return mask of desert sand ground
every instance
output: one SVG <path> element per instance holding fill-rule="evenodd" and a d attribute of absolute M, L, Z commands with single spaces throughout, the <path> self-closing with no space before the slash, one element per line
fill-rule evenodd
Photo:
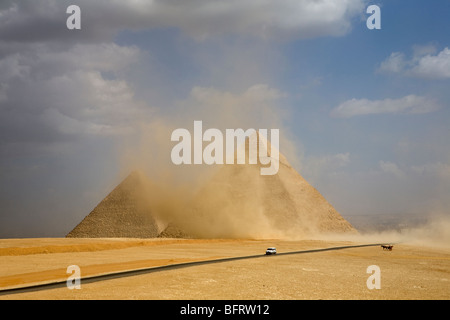
<path fill-rule="evenodd" d="M 450 299 L 450 248 L 422 246 L 404 243 L 396 244 L 392 251 L 387 251 L 378 246 L 290 255 L 264 256 L 266 247 L 276 246 L 278 253 L 360 244 L 365 242 L 310 240 L 287 241 L 283 240 L 238 240 L 224 239 L 204 240 L 182 239 L 90 239 L 45 238 L 39 239 L 0 239 L 0 290 L 20 285 L 67 279 L 70 275 L 66 273 L 68 265 L 79 265 L 81 272 L 81 289 L 70 290 L 66 287 L 12 294 L 0 294 L 0 299 L 175 299 L 195 300 L 200 299 L 273 299 L 291 300 L 314 299 Z M 83 277 L 110 272 L 185 262 L 251 255 L 260 254 L 261 258 L 249 259 L 199 265 L 89 283 L 83 283 Z M 366 283 L 370 275 L 366 269 L 373 264 L 380 267 L 381 288 L 369 290 Z"/>

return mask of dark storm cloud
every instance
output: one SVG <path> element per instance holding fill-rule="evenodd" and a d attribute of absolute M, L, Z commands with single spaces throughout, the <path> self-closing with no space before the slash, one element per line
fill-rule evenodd
<path fill-rule="evenodd" d="M 297 39 L 325 36 L 339 36 L 347 33 L 351 26 L 351 20 L 362 11 L 363 0 L 319 1 L 294 1 L 290 0 L 278 1 L 261 0 L 239 1 L 207 1 L 203 0 L 185 1 L 174 0 L 154 1 L 85 0 L 65 1 L 42 0 L 36 1 L 5 1 L 0 8 L 0 40 L 18 42 L 59 41 L 111 41 L 118 31 L 124 29 L 175 28 L 199 40 L 227 34 L 244 35 L 266 39 L 292 38 Z M 77 5 L 81 8 L 82 16 L 81 30 L 75 33 L 67 33 L 66 22 L 68 15 L 65 11 L 69 5 Z"/>
<path fill-rule="evenodd" d="M 110 40 L 116 29 L 103 28 L 101 23 L 97 24 L 89 28 L 92 16 L 89 12 L 83 13 L 83 23 L 86 27 L 76 32 L 70 32 L 66 26 L 66 21 L 69 16 L 66 12 L 68 6 L 77 2 L 75 1 L 53 1 L 49 0 L 29 1 L 10 1 L 3 3 L 0 9 L 0 40 L 4 42 L 23 43 L 46 42 L 58 42 L 62 43 L 69 42 L 90 42 L 106 40 Z M 99 20 L 93 19 L 94 22 Z"/>
<path fill-rule="evenodd" d="M 65 51 L 56 51 L 41 44 L 31 44 L 27 49 L 0 59 L 0 109 L 3 115 L 0 120 L 3 142 L 16 142 L 25 138 L 28 132 L 29 139 L 34 140 L 39 136 L 49 138 L 49 132 L 55 132 L 55 138 L 79 134 L 109 135 L 123 132 L 140 110 L 145 111 L 145 105 L 134 100 L 132 90 L 127 82 L 114 76 L 118 71 L 137 60 L 139 56 L 139 49 L 132 47 L 121 47 L 114 44 L 87 45 L 76 45 Z M 103 77 L 102 72 L 109 72 L 114 75 L 109 78 Z M 124 109 L 125 104 L 128 108 Z"/>
<path fill-rule="evenodd" d="M 95 185 L 99 178 L 98 173 L 113 167 L 114 138 L 132 133 L 135 119 L 147 117 L 149 110 L 145 104 L 134 99 L 133 89 L 122 75 L 122 71 L 140 59 L 140 50 L 134 46 L 124 47 L 111 42 L 112 34 L 108 28 L 86 28 L 78 32 L 70 32 L 66 26 L 68 1 L 43 1 L 1 1 L 0 7 L 0 124 L 0 237 L 64 235 L 65 229 L 69 227 L 94 204 L 99 195 L 92 197 L 93 190 L 86 185 L 89 180 Z"/>
<path fill-rule="evenodd" d="M 149 107 L 135 100 L 131 84 L 118 71 L 131 64 L 138 62 L 142 53 L 139 48 L 116 45 L 113 41 L 119 31 L 152 28 L 176 28 L 196 39 L 202 39 L 225 34 L 237 34 L 262 38 L 285 36 L 290 37 L 293 33 L 298 38 L 322 35 L 341 35 L 349 30 L 350 20 L 361 7 L 361 0 L 325 1 L 263 1 L 139 1 L 99 0 L 95 1 L 79 0 L 75 1 L 33 0 L 3 1 L 0 7 L 0 110 L 7 116 L 2 117 L 2 140 L 13 141 L 13 137 L 25 138 L 28 131 L 30 139 L 36 139 L 36 133 L 48 138 L 50 132 L 59 132 L 61 137 L 70 134 L 114 134 L 126 132 L 130 127 L 134 117 L 141 117 Z M 81 7 L 81 30 L 71 31 L 66 28 L 67 7 L 74 4 Z M 126 113 L 122 105 L 127 105 Z"/>

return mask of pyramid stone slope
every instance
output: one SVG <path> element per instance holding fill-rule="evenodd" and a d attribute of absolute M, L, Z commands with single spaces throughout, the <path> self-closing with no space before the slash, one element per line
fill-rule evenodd
<path fill-rule="evenodd" d="M 157 237 L 160 232 L 157 219 L 152 214 L 150 207 L 146 203 L 144 197 L 145 184 L 148 182 L 143 175 L 137 172 L 133 172 L 121 183 L 103 200 L 94 208 L 92 212 L 81 221 L 66 237 L 88 237 L 92 238 L 105 237 L 121 237 L 144 238 L 152 238 Z"/>

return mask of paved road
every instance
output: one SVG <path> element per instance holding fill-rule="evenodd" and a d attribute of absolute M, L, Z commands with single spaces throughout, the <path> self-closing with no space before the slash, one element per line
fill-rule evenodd
<path fill-rule="evenodd" d="M 282 252 L 275 255 L 267 256 L 262 254 L 224 258 L 218 259 L 181 263 L 134 270 L 120 271 L 114 273 L 103 275 L 99 275 L 81 278 L 81 283 L 84 284 L 107 280 L 139 275 L 182 268 L 190 267 L 208 264 L 219 263 L 241 260 L 263 258 L 275 258 L 281 256 L 299 254 L 315 253 L 319 252 L 339 250 L 364 247 L 379 246 L 383 244 L 378 243 L 376 244 L 370 244 L 354 245 L 333 247 L 298 251 Z M 44 284 L 38 284 L 20 287 L 21 288 L 6 289 L 4 290 L 0 289 L 0 295 L 4 295 L 11 294 L 45 290 L 64 287 L 67 285 L 66 280 L 62 280 Z"/>

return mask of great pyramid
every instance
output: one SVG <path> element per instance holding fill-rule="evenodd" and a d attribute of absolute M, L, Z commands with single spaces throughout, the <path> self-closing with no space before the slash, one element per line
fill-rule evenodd
<path fill-rule="evenodd" d="M 153 213 L 151 208 L 146 200 L 146 193 L 148 189 L 149 182 L 143 174 L 138 172 L 133 172 L 122 182 L 105 198 L 71 231 L 67 235 L 67 237 L 87 237 L 91 238 L 106 237 L 154 238 L 159 235 L 164 226 L 156 217 Z"/>
<path fill-rule="evenodd" d="M 238 164 L 223 165 L 216 174 L 200 191 L 194 201 L 193 210 L 190 216 L 190 222 L 186 227 L 189 233 L 198 235 L 202 237 L 248 237 L 255 238 L 279 237 L 300 238 L 307 237 L 328 233 L 357 233 L 356 229 L 340 215 L 332 205 L 292 167 L 284 156 L 279 152 L 279 169 L 276 175 L 260 175 L 261 163 L 255 164 Z M 247 160 L 249 147 L 247 139 L 245 148 Z M 266 140 L 266 145 L 270 155 L 270 144 Z"/>

